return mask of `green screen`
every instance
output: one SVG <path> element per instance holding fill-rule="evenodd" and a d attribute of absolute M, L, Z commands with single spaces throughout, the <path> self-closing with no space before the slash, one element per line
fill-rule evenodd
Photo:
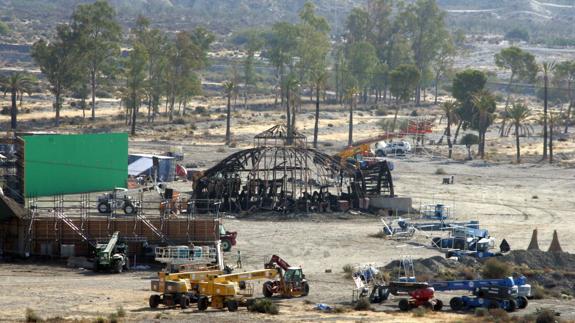
<path fill-rule="evenodd" d="M 47 196 L 59 194 L 67 194 L 102 191 L 125 186 L 127 176 L 128 158 L 128 134 L 87 134 L 85 135 L 37 135 L 24 137 L 25 145 L 24 157 L 25 163 L 24 180 L 25 186 L 25 196 Z"/>

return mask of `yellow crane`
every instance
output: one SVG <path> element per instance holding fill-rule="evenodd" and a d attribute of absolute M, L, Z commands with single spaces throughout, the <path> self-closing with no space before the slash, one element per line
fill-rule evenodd
<path fill-rule="evenodd" d="M 209 271 L 186 272 L 178 273 L 172 273 L 158 272 L 158 279 L 151 280 L 151 290 L 160 294 L 154 294 L 149 297 L 149 306 L 152 308 L 156 308 L 161 304 L 172 307 L 179 305 L 183 309 L 187 308 L 192 301 L 197 301 L 198 297 L 198 284 L 202 281 L 206 280 L 211 275 L 217 275 L 225 273 L 219 270 L 213 270 Z"/>
<path fill-rule="evenodd" d="M 275 268 L 271 269 L 265 269 L 233 274 L 221 275 L 216 274 L 208 275 L 206 280 L 199 282 L 199 296 L 197 300 L 199 310 L 203 311 L 210 307 L 217 309 L 227 308 L 231 312 L 236 311 L 239 306 L 247 306 L 253 295 L 253 288 L 246 283 L 247 281 L 258 280 L 268 280 L 276 278 L 281 272 Z"/>

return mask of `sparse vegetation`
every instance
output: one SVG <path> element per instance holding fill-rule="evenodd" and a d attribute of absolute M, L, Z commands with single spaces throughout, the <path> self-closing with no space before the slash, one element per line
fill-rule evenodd
<path fill-rule="evenodd" d="M 536 284 L 532 284 L 532 295 L 533 299 L 541 299 L 545 298 L 546 292 L 544 288 L 539 284 L 535 283 Z"/>
<path fill-rule="evenodd" d="M 126 317 L 126 313 L 125 309 L 121 306 L 119 306 L 116 311 L 117 316 L 121 318 Z"/>
<path fill-rule="evenodd" d="M 507 263 L 499 260 L 495 258 L 489 258 L 484 264 L 482 270 L 482 277 L 486 279 L 496 279 L 505 278 L 510 276 L 512 271 L 512 266 Z"/>
<path fill-rule="evenodd" d="M 445 175 L 448 173 L 442 168 L 437 168 L 434 174 L 437 175 Z"/>
<path fill-rule="evenodd" d="M 269 299 L 258 299 L 248 306 L 248 310 L 251 312 L 265 313 L 273 315 L 275 315 L 279 314 L 279 307 Z"/>
<path fill-rule="evenodd" d="M 489 313 L 487 309 L 488 308 L 479 307 L 477 308 L 475 308 L 474 315 L 477 317 L 484 317 L 488 315 Z"/>
<path fill-rule="evenodd" d="M 25 321 L 29 323 L 35 323 L 42 322 L 42 318 L 38 315 L 36 313 L 33 309 L 29 308 L 27 308 L 25 312 Z"/>
<path fill-rule="evenodd" d="M 371 310 L 371 305 L 368 298 L 366 296 L 365 298 L 361 298 L 355 303 L 354 308 L 357 311 L 364 311 Z"/>

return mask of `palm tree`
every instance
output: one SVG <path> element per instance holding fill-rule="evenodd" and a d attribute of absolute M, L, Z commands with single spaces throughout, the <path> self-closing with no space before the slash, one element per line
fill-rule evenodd
<path fill-rule="evenodd" d="M 544 106 L 543 125 L 544 129 L 543 130 L 543 141 L 544 139 L 543 148 L 543 154 L 542 158 L 545 159 L 547 158 L 548 146 L 548 124 L 547 126 L 548 120 L 548 88 L 549 74 L 554 70 L 555 66 L 555 62 L 543 62 L 541 66 L 543 71 L 544 81 Z"/>
<path fill-rule="evenodd" d="M 531 113 L 529 109 L 525 104 L 519 103 L 513 103 L 511 108 L 505 109 L 509 117 L 509 123 L 506 130 L 506 134 L 507 136 L 513 127 L 516 141 L 516 159 L 517 163 L 521 163 L 520 140 L 520 135 L 529 135 L 532 133 L 532 129 L 531 125 L 526 124 L 527 119 L 530 117 Z"/>
<path fill-rule="evenodd" d="M 549 163 L 552 164 L 553 162 L 553 146 L 554 132 L 555 134 L 554 127 L 558 124 L 559 114 L 556 112 L 550 112 L 549 115 Z"/>
<path fill-rule="evenodd" d="M 477 119 L 479 136 L 479 153 L 482 159 L 484 159 L 485 149 L 485 137 L 487 129 L 493 120 L 493 113 L 496 107 L 496 102 L 492 94 L 486 90 L 482 90 L 475 94 L 472 99 L 474 106 L 476 110 L 476 114 L 475 118 Z"/>
<path fill-rule="evenodd" d="M 349 127 L 348 142 L 348 146 L 351 146 L 353 143 L 353 114 L 356 103 L 356 97 L 359 92 L 359 88 L 355 86 L 351 86 L 346 92 L 346 99 L 348 99 L 350 103 L 349 108 Z"/>
<path fill-rule="evenodd" d="M 227 81 L 223 83 L 224 93 L 226 94 L 227 98 L 227 114 L 225 142 L 226 145 L 230 145 L 231 141 L 231 100 L 236 90 L 236 84 L 232 81 Z"/>
<path fill-rule="evenodd" d="M 459 115 L 457 111 L 459 104 L 455 101 L 450 100 L 446 102 L 442 105 L 442 108 L 447 120 L 447 123 L 445 133 L 447 137 L 447 141 L 449 149 L 448 158 L 452 158 L 453 143 L 451 136 L 451 125 L 457 124 L 459 121 Z"/>
<path fill-rule="evenodd" d="M 17 128 L 17 117 L 18 111 L 17 100 L 18 96 L 22 97 L 24 93 L 30 94 L 32 88 L 35 83 L 35 79 L 29 74 L 22 72 L 15 72 L 10 75 L 6 77 L 0 79 L 0 84 L 4 89 L 4 96 L 7 92 L 11 92 L 11 129 L 14 130 Z"/>
<path fill-rule="evenodd" d="M 318 135 L 319 129 L 319 123 L 320 101 L 320 97 L 322 88 L 324 88 L 327 80 L 328 75 L 326 71 L 322 70 L 315 75 L 314 80 L 314 84 L 316 92 L 316 105 L 315 118 L 314 129 L 313 148 L 317 148 Z"/>
<path fill-rule="evenodd" d="M 286 107 L 287 129 L 288 132 L 287 137 L 287 144 L 292 144 L 293 138 L 293 134 L 295 130 L 296 114 L 295 103 L 299 88 L 300 83 L 298 79 L 295 75 L 291 74 L 285 79 L 286 102 L 287 102 Z"/>

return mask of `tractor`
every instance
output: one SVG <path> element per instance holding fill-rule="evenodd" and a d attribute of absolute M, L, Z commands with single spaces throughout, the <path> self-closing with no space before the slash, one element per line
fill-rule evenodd
<path fill-rule="evenodd" d="M 268 281 L 264 283 L 262 292 L 265 297 L 271 297 L 275 294 L 279 294 L 283 297 L 307 296 L 309 293 L 309 286 L 301 267 L 291 267 L 285 260 L 274 254 L 264 265 L 266 269 L 278 269 L 279 279 Z"/>
<path fill-rule="evenodd" d="M 100 214 L 109 213 L 116 209 L 122 209 L 126 215 L 134 215 L 137 211 L 139 206 L 137 202 L 133 198 L 127 194 L 129 190 L 124 188 L 115 188 L 112 193 L 107 193 L 98 197 L 97 209 Z"/>
<path fill-rule="evenodd" d="M 227 252 L 231 251 L 232 247 L 236 245 L 237 232 L 235 231 L 228 231 L 224 228 L 223 224 L 220 224 L 219 228 L 220 232 L 220 239 L 223 252 Z"/>

